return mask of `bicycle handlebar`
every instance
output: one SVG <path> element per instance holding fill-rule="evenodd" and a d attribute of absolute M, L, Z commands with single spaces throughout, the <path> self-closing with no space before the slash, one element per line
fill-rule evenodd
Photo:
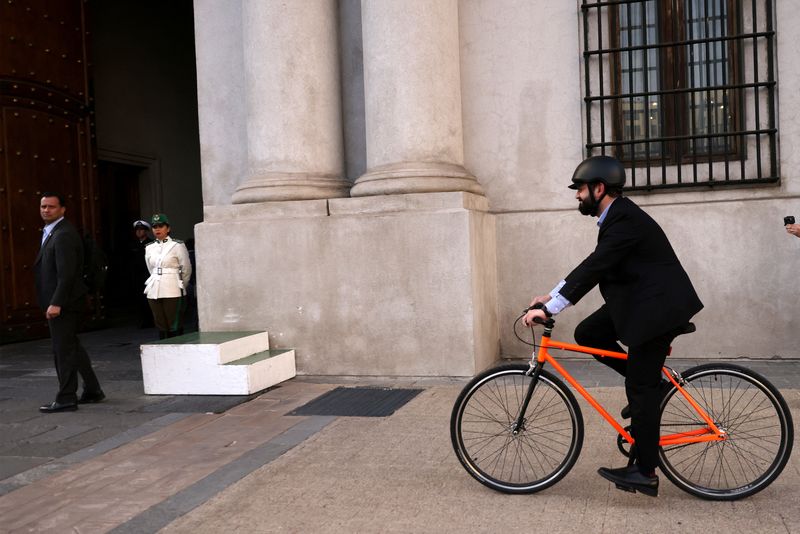
<path fill-rule="evenodd" d="M 547 328 L 553 328 L 555 324 L 555 320 L 551 318 L 546 318 L 548 319 L 543 320 L 537 317 L 532 320 L 536 323 L 544 326 Z M 523 315 L 524 315 L 529 311 L 537 309 L 544 309 L 544 304 L 537 302 L 532 305 L 524 310 Z"/>

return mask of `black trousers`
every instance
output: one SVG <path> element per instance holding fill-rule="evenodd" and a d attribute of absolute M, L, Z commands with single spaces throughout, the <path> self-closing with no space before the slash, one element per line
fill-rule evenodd
<path fill-rule="evenodd" d="M 74 310 L 66 310 L 62 308 L 62 312 L 58 317 L 48 320 L 54 355 L 55 366 L 59 382 L 59 390 L 55 400 L 60 403 L 71 404 L 77 402 L 78 374 L 83 379 L 84 391 L 91 394 L 101 391 L 99 382 L 93 370 L 88 354 L 80 342 L 77 334 L 81 318 L 82 312 Z"/>
<path fill-rule="evenodd" d="M 179 334 L 183 329 L 183 318 L 185 307 L 185 297 L 147 299 L 154 319 L 155 325 L 163 337 L 173 337 Z"/>
<path fill-rule="evenodd" d="M 607 365 L 625 377 L 625 389 L 631 412 L 631 426 L 636 445 L 637 462 L 641 471 L 650 474 L 658 465 L 658 443 L 660 435 L 660 390 L 661 372 L 671 344 L 675 336 L 675 332 L 669 332 L 652 339 L 640 345 L 629 347 L 628 359 L 624 360 L 595 356 L 597 360 Z M 605 305 L 580 322 L 576 328 L 574 336 L 579 344 L 611 351 L 624 352 L 617 340 L 617 335 L 610 315 Z"/>

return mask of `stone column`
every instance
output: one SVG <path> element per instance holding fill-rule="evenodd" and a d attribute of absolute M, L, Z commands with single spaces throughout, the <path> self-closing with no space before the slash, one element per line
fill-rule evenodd
<path fill-rule="evenodd" d="M 343 176 L 343 149 L 337 25 L 337 0 L 305 0 L 300 2 L 277 0 L 244 0 L 242 14 L 247 120 L 248 174 L 231 198 L 234 204 L 266 201 L 315 199 L 348 196 L 350 184 Z"/>
<path fill-rule="evenodd" d="M 458 0 L 362 0 L 362 6 L 367 146 L 367 173 L 358 178 L 351 192 L 352 196 L 406 193 L 461 191 L 484 194 L 475 177 L 464 169 L 463 131 L 461 109 L 458 13 Z"/>

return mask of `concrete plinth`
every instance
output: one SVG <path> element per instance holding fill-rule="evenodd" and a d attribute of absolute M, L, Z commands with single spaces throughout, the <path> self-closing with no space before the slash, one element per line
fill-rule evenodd
<path fill-rule="evenodd" d="M 296 373 L 293 350 L 270 350 L 267 332 L 204 332 L 190 334 L 142 345 L 141 354 L 144 388 L 146 394 L 172 395 L 247 395 L 257 392 L 294 377 Z"/>
<path fill-rule="evenodd" d="M 332 375 L 445 376 L 469 376 L 493 362 L 499 353 L 495 290 L 496 272 L 494 217 L 487 213 L 486 199 L 466 192 L 401 195 L 211 207 L 206 207 L 205 222 L 196 227 L 198 271 L 198 294 L 201 330 L 269 330 L 272 348 L 295 347 L 298 374 Z"/>

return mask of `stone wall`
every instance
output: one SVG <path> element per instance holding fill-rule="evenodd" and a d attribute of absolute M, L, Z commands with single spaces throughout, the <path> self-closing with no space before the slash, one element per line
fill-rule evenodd
<path fill-rule="evenodd" d="M 319 128 L 339 128 L 346 142 L 326 144 L 326 158 L 310 158 L 301 179 L 325 171 L 344 189 L 321 194 L 318 200 L 279 198 L 286 190 L 256 182 L 261 197 L 236 201 L 237 191 L 252 181 L 253 154 L 280 164 L 277 154 L 252 149 L 253 145 L 279 134 L 274 130 L 260 140 L 252 135 L 253 117 L 241 104 L 275 106 L 271 99 L 257 100 L 237 69 L 267 68 L 241 54 L 243 37 L 259 30 L 250 16 L 243 32 L 242 9 L 249 0 L 220 4 L 211 0 L 196 0 L 196 36 L 219 44 L 215 49 L 197 45 L 205 220 L 197 227 L 201 329 L 269 329 L 274 347 L 296 347 L 300 374 L 470 375 L 502 356 L 524 357 L 529 351 L 514 339 L 510 325 L 534 295 L 546 293 L 594 248 L 597 220 L 579 216 L 573 193 L 565 187 L 584 152 L 580 11 L 579 2 L 473 0 L 435 4 L 411 0 L 400 14 L 392 2 L 340 2 L 338 72 L 324 74 L 326 81 L 339 76 L 343 115 L 339 126 L 326 119 Z M 789 51 L 794 24 L 800 21 L 787 0 L 779 0 L 777 68 L 779 89 L 778 119 L 781 181 L 779 185 L 630 195 L 663 225 L 707 308 L 696 317 L 698 333 L 676 340 L 676 352 L 685 357 L 797 357 L 793 274 L 800 241 L 784 233 L 782 216 L 800 213 L 800 157 L 798 153 L 800 96 L 791 89 L 800 76 L 800 61 Z M 596 291 L 559 317 L 559 337 L 570 339 L 573 326 L 601 302 Z M 442 31 L 426 31 L 435 25 L 414 25 L 419 16 L 434 18 Z M 297 60 L 284 50 L 268 57 L 278 63 Z M 304 129 L 316 119 L 298 110 L 295 118 Z M 232 110 L 224 122 L 217 119 L 229 104 Z M 231 102 L 214 94 L 218 83 Z M 314 5 L 329 10 L 329 2 L 322 0 Z M 320 139 L 305 133 L 296 139 Z M 447 86 L 426 87 L 426 81 Z"/>

